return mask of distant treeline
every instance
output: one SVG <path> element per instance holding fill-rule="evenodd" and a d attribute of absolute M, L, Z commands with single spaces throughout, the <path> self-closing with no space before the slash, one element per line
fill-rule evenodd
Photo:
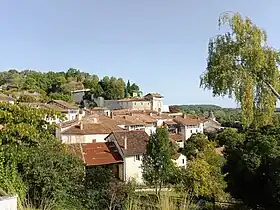
<path fill-rule="evenodd" d="M 82 72 L 77 69 L 71 68 L 64 72 L 55 72 L 51 71 L 47 72 L 42 72 L 31 70 L 17 71 L 19 70 L 11 70 L 0 72 L 0 83 L 2 90 L 7 91 L 11 93 L 19 91 L 32 91 L 39 92 L 43 98 L 47 97 L 51 99 L 61 99 L 67 101 L 71 101 L 71 91 L 82 89 L 86 88 L 91 90 L 92 94 L 97 97 L 101 96 L 107 99 L 119 99 L 130 96 L 133 94 L 140 94 L 140 89 L 138 85 L 134 83 L 131 85 L 129 81 L 126 83 L 123 78 L 120 78 L 105 76 L 101 79 L 95 74 L 92 75 L 88 73 Z"/>
<path fill-rule="evenodd" d="M 219 106 L 210 104 L 208 105 L 199 104 L 197 105 L 174 105 L 169 107 L 170 111 L 173 112 L 178 112 L 180 111 L 184 113 L 196 116 L 202 116 L 206 117 L 209 116 L 210 112 L 212 111 L 217 120 L 222 123 L 230 122 L 233 123 L 237 121 L 240 121 L 240 109 L 228 108 L 223 108 Z"/>

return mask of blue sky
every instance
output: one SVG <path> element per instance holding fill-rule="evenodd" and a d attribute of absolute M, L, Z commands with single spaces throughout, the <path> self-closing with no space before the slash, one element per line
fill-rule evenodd
<path fill-rule="evenodd" d="M 227 107 L 236 107 L 234 101 L 224 98 L 213 98 L 210 91 L 205 91 L 199 87 L 199 77 L 206 67 L 208 39 L 219 33 L 217 25 L 217 21 L 220 14 L 225 11 L 237 11 L 244 15 L 248 16 L 257 24 L 268 32 L 270 44 L 276 48 L 280 47 L 279 1 L 275 0 L 258 1 L 252 0 L 210 0 L 144 0 L 140 1 L 126 0 L 8 0 L 0 0 L 0 25 L 1 32 L 0 47 L 0 70 L 15 69 L 31 69 L 45 71 L 65 71 L 71 67 L 101 76 L 105 75 L 123 77 L 139 84 L 144 92 L 159 92 L 165 96 L 165 104 L 215 104 Z"/>

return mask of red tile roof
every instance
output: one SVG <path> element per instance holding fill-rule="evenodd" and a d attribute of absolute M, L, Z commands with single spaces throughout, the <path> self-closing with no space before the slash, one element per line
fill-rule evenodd
<path fill-rule="evenodd" d="M 121 148 L 125 156 L 131 156 L 140 154 L 144 154 L 146 152 L 146 148 L 149 140 L 149 136 L 148 135 L 145 131 L 140 130 L 138 131 L 130 131 L 114 132 L 110 135 L 113 135 Z M 125 137 L 127 140 L 127 147 L 125 150 Z"/>
<path fill-rule="evenodd" d="M 86 166 L 99 165 L 104 165 L 111 164 L 120 163 L 124 162 L 116 147 L 114 143 L 112 142 L 101 142 L 99 143 L 78 144 L 73 144 L 67 145 L 67 146 L 72 154 L 82 159 Z"/>

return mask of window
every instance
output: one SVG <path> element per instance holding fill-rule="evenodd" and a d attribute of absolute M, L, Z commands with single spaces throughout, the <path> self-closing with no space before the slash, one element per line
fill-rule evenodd
<path fill-rule="evenodd" d="M 197 128 L 196 131 L 197 134 L 199 132 Z"/>
<path fill-rule="evenodd" d="M 137 161 L 140 161 L 140 155 L 136 155 L 135 158 Z"/>
<path fill-rule="evenodd" d="M 184 158 L 183 160 L 182 158 L 182 164 L 186 163 L 185 162 Z"/>
<path fill-rule="evenodd" d="M 192 133 L 192 130 L 190 130 L 190 133 Z"/>
<path fill-rule="evenodd" d="M 134 105 L 138 104 L 136 103 L 135 101 Z"/>

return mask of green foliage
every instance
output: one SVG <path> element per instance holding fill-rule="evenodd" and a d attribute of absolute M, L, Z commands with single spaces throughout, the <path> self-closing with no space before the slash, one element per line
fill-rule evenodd
<path fill-rule="evenodd" d="M 122 78 L 110 77 L 106 76 L 101 79 L 96 75 L 90 75 L 87 73 L 82 72 L 77 69 L 71 68 L 66 72 L 50 72 L 52 71 L 46 73 L 29 70 L 19 71 L 15 70 L 11 70 L 3 72 L 0 72 L 0 85 L 16 88 L 16 91 L 27 90 L 35 91 L 39 91 L 43 96 L 47 96 L 51 99 L 59 99 L 67 101 L 71 101 L 71 91 L 87 88 L 90 89 L 94 97 L 103 97 L 106 99 L 120 99 L 125 97 L 126 92 L 133 93 L 133 92 L 140 93 L 139 86 L 134 83 L 130 86 L 128 91 L 124 81 Z"/>
<path fill-rule="evenodd" d="M 72 201 L 76 200 L 84 174 L 83 166 L 80 160 L 69 154 L 65 149 L 50 132 L 53 126 L 42 120 L 46 115 L 53 116 L 57 114 L 51 111 L 36 109 L 32 109 L 26 106 L 18 105 L 14 105 L 2 103 L 0 106 L 0 123 L 2 127 L 0 134 L 0 188 L 9 193 L 18 194 L 22 203 L 28 202 L 32 207 L 45 209 L 49 208 L 54 209 L 68 205 L 73 206 Z"/>
<path fill-rule="evenodd" d="M 242 123 L 247 127 L 251 125 L 260 126 L 269 124 L 272 120 L 272 115 L 275 109 L 276 103 L 276 98 L 271 90 L 271 86 L 278 90 L 279 88 L 279 73 L 278 69 L 279 61 L 279 53 L 267 44 L 267 37 L 266 32 L 253 24 L 249 18 L 243 18 L 237 13 L 232 15 L 226 14 L 221 17 L 219 25 L 228 25 L 231 30 L 210 40 L 208 50 L 208 57 L 207 70 L 201 77 L 201 86 L 207 89 L 211 89 L 214 96 L 228 96 L 235 99 L 241 106 L 242 114 Z"/>
<path fill-rule="evenodd" d="M 216 144 L 207 140 L 203 133 L 198 135 L 194 135 L 189 139 L 185 145 L 184 151 L 189 159 L 187 164 L 187 168 L 180 170 L 177 186 L 177 190 L 183 191 L 192 194 L 197 197 L 202 197 L 220 199 L 224 199 L 226 195 L 224 191 L 226 187 L 226 184 L 221 170 L 225 162 L 224 158 L 219 155 L 215 152 L 215 148 Z"/>
<path fill-rule="evenodd" d="M 258 208 L 262 207 L 265 209 L 279 209 L 280 205 L 279 169 L 280 149 L 279 141 L 280 133 L 279 127 L 268 126 L 258 129 L 249 129 L 241 134 L 231 131 L 227 131 L 227 133 L 222 133 L 221 139 L 225 138 L 226 149 L 225 150 L 225 158 L 227 159 L 227 163 L 225 166 L 225 172 L 229 175 L 225 176 L 228 183 L 228 190 L 234 197 L 242 199 L 244 203 L 254 208 Z"/>
<path fill-rule="evenodd" d="M 143 166 L 142 164 L 143 172 L 143 177 L 146 183 L 151 186 L 155 186 L 158 194 L 160 194 L 161 187 L 168 181 L 169 176 L 171 172 L 174 167 L 174 163 L 172 161 L 172 156 L 173 152 L 167 130 L 164 126 L 163 128 L 157 128 L 156 133 L 151 135 L 147 147 L 147 151 L 143 158 Z"/>
<path fill-rule="evenodd" d="M 113 173 L 110 169 L 100 166 L 95 167 L 87 168 L 86 173 L 85 186 L 84 195 L 84 199 L 85 203 L 84 204 L 87 209 L 123 209 L 124 203 L 125 205 L 125 200 L 128 194 L 132 194 L 133 189 L 130 183 L 126 184 L 121 182 L 114 177 Z"/>
<path fill-rule="evenodd" d="M 72 98 L 70 94 L 53 93 L 50 93 L 49 96 L 50 99 L 55 100 L 62 100 L 68 102 L 72 102 Z"/>
<path fill-rule="evenodd" d="M 196 158 L 199 153 L 204 151 L 204 150 L 208 143 L 208 141 L 205 135 L 203 134 L 194 134 L 186 141 L 184 146 L 183 153 L 188 159 L 192 159 Z"/>
<path fill-rule="evenodd" d="M 211 110 L 216 118 L 216 120 L 222 124 L 232 124 L 236 122 L 241 121 L 241 113 L 239 109 L 228 108 L 224 108 L 214 105 L 175 105 L 169 107 L 170 111 L 171 112 L 182 112 L 186 114 L 193 115 L 191 116 L 208 117 L 210 112 Z"/>
<path fill-rule="evenodd" d="M 37 101 L 35 97 L 28 95 L 21 95 L 17 101 L 19 102 L 32 103 Z"/>

